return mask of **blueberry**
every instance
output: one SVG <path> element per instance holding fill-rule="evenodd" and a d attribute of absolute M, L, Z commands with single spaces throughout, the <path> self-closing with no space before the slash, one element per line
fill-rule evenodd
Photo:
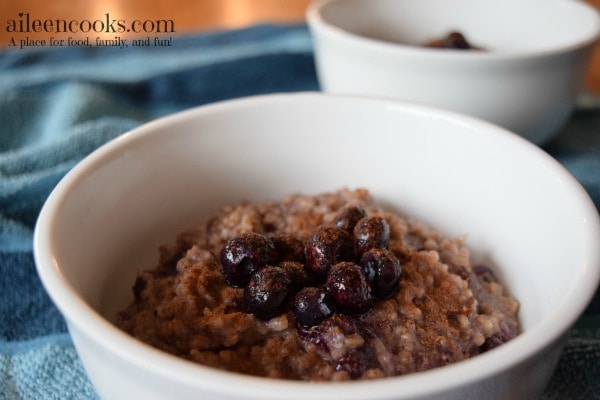
<path fill-rule="evenodd" d="M 272 242 L 267 238 L 257 233 L 248 232 L 229 240 L 222 249 L 220 258 L 221 260 L 223 273 L 227 282 L 232 286 L 237 287 L 241 287 L 245 286 L 253 273 L 268 264 L 273 263 L 277 256 L 275 248 Z"/>
<path fill-rule="evenodd" d="M 321 357 L 335 362 L 343 356 L 347 347 L 345 341 L 348 336 L 360 335 L 357 329 L 357 325 L 358 320 L 343 314 L 335 313 L 330 317 L 325 319 L 318 324 L 311 327 L 306 327 L 300 324 L 296 325 L 298 337 L 304 345 L 308 345 L 318 352 Z"/>
<path fill-rule="evenodd" d="M 484 265 L 475 265 L 472 269 L 474 275 L 480 279 L 480 281 L 484 283 L 497 282 L 497 280 L 492 270 L 488 267 Z"/>
<path fill-rule="evenodd" d="M 314 277 L 305 269 L 303 264 L 295 261 L 281 261 L 277 266 L 285 270 L 288 274 L 292 281 L 292 285 L 296 292 L 297 291 L 307 286 L 312 285 L 314 281 Z"/>
<path fill-rule="evenodd" d="M 390 297 L 398 285 L 401 274 L 401 263 L 392 251 L 386 249 L 371 249 L 363 254 L 361 258 L 360 263 L 371 286 L 373 296 L 380 299 Z"/>
<path fill-rule="evenodd" d="M 349 315 L 360 315 L 365 313 L 370 310 L 373 301 L 370 287 L 363 269 L 358 265 L 353 262 L 344 261 L 334 265 L 330 269 L 327 277 L 326 286 L 327 291 L 331 294 L 338 309 L 342 312 Z"/>
<path fill-rule="evenodd" d="M 268 237 L 273 243 L 275 247 L 279 261 L 294 261 L 302 263 L 305 263 L 304 246 L 304 242 L 296 236 L 283 233 L 276 233 Z"/>
<path fill-rule="evenodd" d="M 373 368 L 382 368 L 378 359 L 378 355 L 382 347 L 376 344 L 378 340 L 368 327 L 359 320 L 342 314 L 334 314 L 317 325 L 307 328 L 300 325 L 297 326 L 298 336 L 304 347 L 316 351 L 323 359 L 328 360 L 333 368 L 338 371 L 346 371 L 351 379 L 359 379 L 366 370 Z M 362 338 L 362 343 L 352 346 L 348 346 L 347 337 Z"/>
<path fill-rule="evenodd" d="M 440 47 L 448 49 L 454 49 L 467 50 L 473 48 L 466 39 L 461 33 L 457 32 L 452 32 L 446 36 L 442 41 Z"/>
<path fill-rule="evenodd" d="M 363 218 L 367 217 L 367 213 L 361 208 L 357 206 L 353 205 L 349 205 L 339 210 L 332 223 L 337 227 L 345 230 L 352 234 L 353 229 L 357 222 Z"/>
<path fill-rule="evenodd" d="M 514 321 L 504 321 L 500 323 L 500 331 L 492 336 L 486 339 L 484 343 L 479 350 L 481 352 L 485 352 L 497 347 L 507 342 L 512 339 L 518 335 L 518 324 Z"/>
<path fill-rule="evenodd" d="M 244 292 L 244 304 L 246 311 L 251 313 L 258 318 L 266 320 L 274 317 L 284 312 L 286 306 L 292 292 L 292 281 L 289 275 L 283 268 L 276 266 L 267 266 L 253 273 Z"/>
<path fill-rule="evenodd" d="M 465 50 L 480 50 L 479 48 L 471 45 L 463 34 L 455 31 L 450 33 L 444 37 L 430 41 L 427 46 L 431 47 L 444 49 Z"/>
<path fill-rule="evenodd" d="M 331 297 L 324 289 L 316 287 L 306 287 L 298 292 L 295 297 L 293 310 L 297 321 L 300 324 L 307 327 L 315 326 L 325 319 L 334 314 L 335 306 Z"/>
<path fill-rule="evenodd" d="M 358 250 L 361 254 L 373 248 L 388 248 L 390 239 L 390 229 L 386 220 L 378 216 L 373 217 L 364 218 L 359 221 L 354 228 L 353 232 L 356 240 Z"/>
<path fill-rule="evenodd" d="M 320 278 L 324 279 L 330 267 L 335 264 L 341 261 L 349 261 L 355 259 L 355 247 L 353 238 L 349 233 L 342 229 L 331 226 L 324 225 L 317 228 L 308 239 L 305 250 L 306 262 L 306 267 Z"/>
<path fill-rule="evenodd" d="M 367 369 L 380 367 L 375 353 L 367 346 L 364 346 L 360 348 L 354 348 L 347 351 L 342 358 L 338 360 L 334 367 L 338 371 L 346 371 L 351 379 L 359 379 Z"/>

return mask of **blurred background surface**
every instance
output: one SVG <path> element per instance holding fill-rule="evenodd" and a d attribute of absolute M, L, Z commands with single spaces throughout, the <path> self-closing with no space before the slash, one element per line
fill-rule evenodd
<path fill-rule="evenodd" d="M 11 26 L 18 28 L 20 23 L 26 24 L 27 20 L 65 19 L 86 20 L 92 21 L 110 19 L 133 21 L 173 21 L 175 33 L 166 33 L 181 35 L 213 30 L 238 28 L 259 23 L 296 23 L 304 21 L 304 13 L 311 0 L 171 0 L 165 1 L 121 0 L 3 0 L 0 3 L 0 48 L 12 49 L 11 40 L 15 40 L 18 49 L 21 40 L 35 41 L 59 36 L 64 39 L 68 37 L 79 38 L 89 37 L 90 33 L 81 32 L 69 34 L 52 34 L 44 32 L 9 32 Z M 600 43 L 595 49 L 585 82 L 587 88 L 600 96 Z M 111 40 L 117 35 L 123 38 L 133 38 L 140 37 L 141 33 L 125 32 L 104 32 L 99 35 L 93 34 Z M 589 3 L 600 9 L 600 0 L 584 0 Z"/>

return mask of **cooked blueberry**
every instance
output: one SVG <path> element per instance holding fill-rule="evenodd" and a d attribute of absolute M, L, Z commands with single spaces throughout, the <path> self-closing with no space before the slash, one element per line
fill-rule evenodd
<path fill-rule="evenodd" d="M 358 250 L 361 254 L 373 248 L 388 248 L 390 239 L 390 229 L 386 220 L 378 216 L 373 217 L 364 218 L 359 221 L 354 228 L 353 232 L 356 239 L 357 247 Z"/>
<path fill-rule="evenodd" d="M 334 368 L 338 371 L 346 371 L 351 379 L 359 379 L 367 369 L 380 367 L 375 353 L 367 345 L 359 348 L 353 348 L 347 351 L 343 357 L 338 360 Z"/>
<path fill-rule="evenodd" d="M 336 305 L 340 311 L 349 315 L 360 315 L 366 313 L 371 307 L 373 302 L 370 285 L 362 268 L 353 262 L 344 261 L 334 265 L 330 269 L 327 278 L 326 285 L 327 291 L 331 294 Z"/>
<path fill-rule="evenodd" d="M 294 314 L 298 323 L 304 326 L 309 327 L 316 325 L 333 314 L 335 310 L 335 306 L 331 297 L 326 291 L 321 288 L 315 287 L 306 287 L 298 292 L 295 297 L 294 304 Z"/>
<path fill-rule="evenodd" d="M 244 303 L 246 310 L 261 319 L 269 319 L 281 314 L 284 310 L 292 292 L 292 282 L 289 275 L 283 268 L 276 266 L 267 266 L 253 273 L 244 292 Z"/>
<path fill-rule="evenodd" d="M 349 233 L 342 229 L 331 226 L 323 225 L 316 229 L 308 239 L 305 250 L 307 268 L 321 278 L 324 279 L 331 266 L 341 261 L 346 261 L 353 260 L 355 256 L 355 247 L 353 238 Z"/>
<path fill-rule="evenodd" d="M 297 291 L 303 288 L 312 284 L 314 280 L 313 276 L 304 268 L 304 264 L 294 261 L 282 261 L 277 266 L 283 269 L 287 272 L 291 279 L 293 288 Z"/>
<path fill-rule="evenodd" d="M 505 343 L 512 339 L 518 335 L 518 324 L 515 322 L 507 320 L 500 323 L 500 331 L 485 340 L 484 344 L 480 347 L 479 351 L 482 352 L 488 351 L 499 346 L 504 343 Z"/>
<path fill-rule="evenodd" d="M 397 287 L 401 274 L 401 263 L 392 251 L 385 249 L 380 249 L 372 249 L 364 253 L 361 258 L 360 263 L 371 286 L 373 296 L 382 299 L 391 296 L 394 291 Z"/>
<path fill-rule="evenodd" d="M 497 280 L 492 270 L 488 267 L 484 265 L 475 265 L 472 270 L 475 276 L 477 276 L 481 281 L 485 283 L 496 282 Z"/>
<path fill-rule="evenodd" d="M 299 338 L 305 347 L 312 348 L 323 358 L 329 360 L 335 363 L 344 355 L 347 348 L 347 343 L 345 343 L 347 337 L 361 336 L 357 329 L 357 319 L 341 314 L 335 313 L 330 317 L 325 319 L 317 325 L 310 327 L 306 327 L 300 324 L 296 326 Z"/>
<path fill-rule="evenodd" d="M 473 49 L 480 49 L 473 46 L 468 42 L 466 38 L 462 33 L 458 32 L 451 32 L 444 37 L 437 39 L 431 41 L 428 45 L 431 47 L 446 49 L 468 50 Z"/>
<path fill-rule="evenodd" d="M 276 253 L 275 248 L 272 242 L 264 236 L 256 233 L 248 232 L 232 239 L 225 244 L 221 252 L 221 260 L 223 273 L 227 281 L 231 286 L 238 287 L 242 287 L 246 285 L 252 273 L 267 265 L 272 263 L 276 258 Z"/>
<path fill-rule="evenodd" d="M 334 225 L 339 228 L 347 231 L 351 234 L 357 222 L 363 218 L 367 217 L 367 213 L 361 208 L 357 206 L 353 205 L 349 205 L 339 210 L 336 216 L 333 221 Z"/>
<path fill-rule="evenodd" d="M 268 237 L 274 244 L 278 257 L 278 261 L 294 261 L 302 263 L 305 263 L 304 246 L 304 242 L 296 236 L 283 233 L 276 233 Z"/>
<path fill-rule="evenodd" d="M 462 33 L 456 32 L 452 32 L 443 39 L 441 47 L 448 49 L 463 49 L 461 50 L 471 49 L 472 47 L 466 39 Z"/>
<path fill-rule="evenodd" d="M 316 325 L 309 328 L 301 326 L 297 327 L 298 336 L 304 347 L 315 351 L 324 359 L 329 361 L 335 370 L 347 372 L 351 379 L 360 378 L 366 370 L 373 368 L 388 368 L 380 363 L 378 356 L 382 350 L 383 345 L 375 343 L 379 340 L 360 320 L 341 314 L 335 314 Z M 348 343 L 348 337 L 353 337 L 352 345 Z"/>

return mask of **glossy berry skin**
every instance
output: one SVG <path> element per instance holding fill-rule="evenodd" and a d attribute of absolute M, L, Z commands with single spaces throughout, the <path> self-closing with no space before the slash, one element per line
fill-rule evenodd
<path fill-rule="evenodd" d="M 400 262 L 392 251 L 385 249 L 371 249 L 363 254 L 360 261 L 361 266 L 365 272 L 367 279 L 370 283 L 373 296 L 380 299 L 387 298 L 391 296 L 398 286 L 402 271 Z"/>
<path fill-rule="evenodd" d="M 386 220 L 378 216 L 373 217 L 364 218 L 359 221 L 354 228 L 353 233 L 356 240 L 357 248 L 358 252 L 361 254 L 373 248 L 388 248 L 390 240 L 390 230 L 389 225 Z"/>
<path fill-rule="evenodd" d="M 303 263 L 305 262 L 304 243 L 302 240 L 295 236 L 282 233 L 278 233 L 270 236 L 269 237 L 276 249 L 278 260 L 279 262 L 286 261 L 293 261 Z"/>
<path fill-rule="evenodd" d="M 472 49 L 472 47 L 461 33 L 457 32 L 451 32 L 442 40 L 441 47 L 446 49 L 450 49 L 465 50 Z"/>
<path fill-rule="evenodd" d="M 335 305 L 331 296 L 324 289 L 316 287 L 305 287 L 296 294 L 293 309 L 296 320 L 299 324 L 305 327 L 312 327 L 334 314 L 335 310 Z"/>
<path fill-rule="evenodd" d="M 308 239 L 305 249 L 306 263 L 306 267 L 318 277 L 324 280 L 331 266 L 341 261 L 346 261 L 353 260 L 356 254 L 354 240 L 350 234 L 344 230 L 333 226 L 324 225 L 317 228 Z"/>
<path fill-rule="evenodd" d="M 353 262 L 344 261 L 337 264 L 333 265 L 329 271 L 325 285 L 327 290 L 332 296 L 338 310 L 349 315 L 361 315 L 369 311 L 372 306 L 373 300 L 369 283 L 362 267 Z"/>
<path fill-rule="evenodd" d="M 221 252 L 220 258 L 225 279 L 232 287 L 242 287 L 247 284 L 252 274 L 260 269 L 276 260 L 277 254 L 273 243 L 266 237 L 257 233 L 248 232 L 229 240 L 224 246 Z"/>
<path fill-rule="evenodd" d="M 292 285 L 292 281 L 289 275 L 283 268 L 276 266 L 266 266 L 253 274 L 250 279 L 244 291 L 244 308 L 258 318 L 266 320 L 270 319 L 284 312 L 293 291 Z"/>
<path fill-rule="evenodd" d="M 350 205 L 343 208 L 339 210 L 336 216 L 333 221 L 334 226 L 352 233 L 355 226 L 357 222 L 363 218 L 367 217 L 367 213 L 363 209 L 359 207 L 354 205 Z"/>
<path fill-rule="evenodd" d="M 313 284 L 314 280 L 313 276 L 305 269 L 303 264 L 295 261 L 281 261 L 277 266 L 285 270 L 288 275 L 292 281 L 292 286 L 296 292 L 297 291 L 305 287 Z"/>

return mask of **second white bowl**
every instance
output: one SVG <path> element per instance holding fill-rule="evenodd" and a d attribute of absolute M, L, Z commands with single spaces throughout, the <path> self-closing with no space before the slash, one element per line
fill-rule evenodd
<path fill-rule="evenodd" d="M 505 127 L 539 144 L 546 142 L 558 132 L 568 118 L 575 104 L 592 48 L 600 33 L 600 18 L 596 10 L 583 2 L 570 0 L 451 0 L 441 2 L 437 0 L 326 0 L 314 3 L 307 12 L 307 20 L 313 36 L 318 77 L 323 90 L 327 92 L 379 96 L 424 103 L 476 116 Z M 457 51 L 434 49 L 423 47 L 428 41 L 444 36 L 451 31 L 461 31 L 473 44 L 483 47 L 486 51 Z"/>

